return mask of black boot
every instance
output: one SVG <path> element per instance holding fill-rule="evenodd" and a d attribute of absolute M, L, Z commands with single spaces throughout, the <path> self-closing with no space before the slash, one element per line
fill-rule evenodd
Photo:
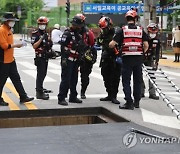
<path fill-rule="evenodd" d="M 61 105 L 67 106 L 68 104 L 65 99 L 61 100 L 58 100 L 58 104 Z"/>
<path fill-rule="evenodd" d="M 156 94 L 151 95 L 153 94 L 149 95 L 149 97 L 150 99 L 159 100 L 159 96 L 154 95 Z"/>
<path fill-rule="evenodd" d="M 82 100 L 81 100 L 76 97 L 77 98 L 69 98 L 69 102 L 72 103 L 82 103 Z"/>
<path fill-rule="evenodd" d="M 86 99 L 85 93 L 81 93 L 81 99 Z"/>
<path fill-rule="evenodd" d="M 177 62 L 179 62 L 179 58 L 180 54 L 178 52 L 177 57 Z"/>
<path fill-rule="evenodd" d="M 86 99 L 85 93 L 87 89 L 87 85 L 82 84 L 81 91 L 81 99 Z"/>
<path fill-rule="evenodd" d="M 49 94 L 45 94 L 44 92 L 37 91 L 36 94 L 36 98 L 39 99 L 48 100 L 49 98 Z"/>
<path fill-rule="evenodd" d="M 145 96 L 145 94 L 143 92 L 141 95 L 141 98 L 144 98 Z"/>
<path fill-rule="evenodd" d="M 174 62 L 177 62 L 177 59 L 178 55 L 179 54 L 175 53 L 175 58 Z"/>
<path fill-rule="evenodd" d="M 43 92 L 46 93 L 53 93 L 53 91 L 48 89 L 45 89 L 44 87 Z"/>
<path fill-rule="evenodd" d="M 0 105 L 3 106 L 8 106 L 9 104 L 2 99 L 1 101 L 0 99 Z"/>
<path fill-rule="evenodd" d="M 111 99 L 112 103 L 116 104 L 120 104 L 120 102 L 115 98 L 113 98 Z"/>
<path fill-rule="evenodd" d="M 123 109 L 134 110 L 134 106 L 132 102 L 127 102 L 123 105 L 118 107 L 121 109 Z"/>
<path fill-rule="evenodd" d="M 106 96 L 108 97 L 100 98 L 100 101 L 111 101 L 111 97 L 110 96 Z"/>
<path fill-rule="evenodd" d="M 134 101 L 134 106 L 135 108 L 139 108 L 139 101 Z"/>
<path fill-rule="evenodd" d="M 86 99 L 85 93 L 86 89 L 87 88 L 82 88 L 81 91 L 81 99 Z"/>
<path fill-rule="evenodd" d="M 27 102 L 29 102 L 35 99 L 33 98 L 35 97 L 31 97 L 25 96 L 27 97 L 20 97 L 20 104 Z"/>

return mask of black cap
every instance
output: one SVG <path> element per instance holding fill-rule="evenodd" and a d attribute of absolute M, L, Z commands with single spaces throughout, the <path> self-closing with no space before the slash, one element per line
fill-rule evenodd
<path fill-rule="evenodd" d="M 1 19 L 2 21 L 6 21 L 10 20 L 15 21 L 19 21 L 19 19 L 18 19 L 14 16 L 13 12 L 7 12 L 5 13 L 4 13 L 3 17 Z"/>
<path fill-rule="evenodd" d="M 72 19 L 71 24 L 76 26 L 80 26 L 80 27 L 84 26 L 84 23 L 82 19 L 78 16 L 74 16 Z"/>

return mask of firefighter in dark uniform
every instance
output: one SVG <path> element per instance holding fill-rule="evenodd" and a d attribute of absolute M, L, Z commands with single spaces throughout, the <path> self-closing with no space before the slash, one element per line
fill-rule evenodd
<path fill-rule="evenodd" d="M 148 34 L 149 38 L 148 43 L 149 43 L 149 47 L 148 50 L 145 55 L 145 59 L 144 63 L 146 66 L 150 66 L 151 67 L 155 70 L 157 70 L 159 60 L 160 48 L 160 41 L 157 35 L 158 31 L 158 25 L 154 23 L 150 23 L 147 27 Z M 157 100 L 159 100 L 159 96 L 156 96 L 156 94 L 155 89 L 153 85 L 149 80 L 149 98 Z M 145 85 L 143 80 L 142 85 L 142 97 L 145 97 L 144 93 L 145 91 Z"/>
<path fill-rule="evenodd" d="M 114 35 L 113 39 L 110 43 L 109 45 L 112 49 L 117 43 L 120 47 L 121 45 L 122 55 L 122 81 L 123 89 L 125 96 L 126 103 L 122 106 L 119 106 L 120 109 L 128 109 L 133 110 L 135 105 L 138 109 L 139 105 L 139 102 L 141 98 L 141 93 L 142 73 L 143 53 L 143 51 L 146 52 L 148 48 L 148 39 L 146 34 L 140 26 L 136 26 L 135 23 L 137 16 L 137 15 L 136 11 L 132 10 L 131 10 L 127 12 L 125 16 L 128 23 L 128 24 L 124 26 Z M 131 78 L 132 72 L 133 74 L 133 92 L 134 100 L 132 99 L 131 94 L 131 85 L 130 87 Z"/>
<path fill-rule="evenodd" d="M 109 44 L 112 39 L 115 32 L 112 21 L 109 17 L 103 16 L 99 21 L 99 26 L 101 29 L 100 35 L 99 35 L 97 39 L 97 43 L 102 46 L 102 52 L 100 64 L 101 70 L 101 74 L 103 77 L 105 87 L 108 94 L 108 96 L 104 98 L 100 98 L 100 101 L 110 101 L 115 104 L 119 104 L 121 103 L 117 100 L 117 96 L 120 79 L 121 71 L 121 64 L 117 63 L 116 60 L 117 56 L 115 51 L 116 50 L 109 47 Z"/>
<path fill-rule="evenodd" d="M 82 99 L 86 99 L 85 93 L 89 84 L 89 76 L 92 71 L 93 64 L 96 62 L 97 56 L 97 51 L 94 47 L 95 41 L 95 37 L 93 31 L 89 29 L 88 28 L 85 24 L 85 19 L 86 17 L 82 14 L 78 14 L 75 16 L 79 16 L 81 18 L 84 23 L 83 27 L 81 28 L 81 32 L 80 32 L 82 36 L 82 47 L 80 53 L 81 54 L 80 61 L 81 85 L 81 97 Z"/>
<path fill-rule="evenodd" d="M 71 22 L 72 26 L 64 31 L 64 32 L 61 39 L 61 66 L 62 70 L 61 77 L 61 82 L 59 87 L 58 102 L 59 105 L 68 105 L 68 104 L 65 99 L 67 96 L 68 91 L 70 88 L 70 91 L 69 102 L 74 103 L 82 103 L 82 100 L 78 99 L 77 97 L 77 93 L 76 86 L 78 81 L 78 77 L 79 57 L 79 47 L 78 45 L 80 41 L 81 43 L 82 37 L 79 33 L 84 23 L 83 23 L 82 19 L 78 16 L 74 16 Z"/>
<path fill-rule="evenodd" d="M 51 52 L 52 42 L 46 31 L 47 25 L 49 20 L 48 19 L 48 18 L 42 16 L 37 19 L 38 26 L 38 30 L 33 31 L 32 34 L 32 39 L 31 37 L 33 47 L 35 50 L 35 54 L 34 63 L 37 67 L 36 87 L 36 98 L 39 99 L 48 100 L 49 98 L 49 94 L 46 94 L 52 92 L 51 90 L 46 90 L 48 89 L 43 88 L 43 83 L 47 73 L 48 63 L 48 59 L 54 56 L 52 50 Z"/>

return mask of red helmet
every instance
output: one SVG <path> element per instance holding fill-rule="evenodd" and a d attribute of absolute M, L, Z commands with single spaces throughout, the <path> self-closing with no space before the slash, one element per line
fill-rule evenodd
<path fill-rule="evenodd" d="M 75 15 L 78 16 L 82 19 L 83 23 L 84 22 L 86 18 L 83 14 L 79 13 Z"/>
<path fill-rule="evenodd" d="M 158 25 L 154 23 L 150 23 L 147 27 L 148 32 L 153 33 L 157 33 L 158 31 Z"/>
<path fill-rule="evenodd" d="M 130 9 L 133 10 L 137 12 L 138 12 L 138 8 L 134 8 L 136 7 Z"/>
<path fill-rule="evenodd" d="M 103 28 L 101 29 L 109 27 L 110 25 L 114 25 L 113 24 L 112 20 L 108 17 L 103 17 L 99 20 L 99 24 L 98 24 L 100 28 Z"/>
<path fill-rule="evenodd" d="M 48 24 L 49 20 L 47 17 L 42 16 L 38 18 L 37 21 L 38 24 Z"/>
<path fill-rule="evenodd" d="M 133 9 L 134 10 L 130 10 L 126 13 L 125 17 L 127 18 L 129 16 L 135 18 L 137 17 L 137 12 Z"/>

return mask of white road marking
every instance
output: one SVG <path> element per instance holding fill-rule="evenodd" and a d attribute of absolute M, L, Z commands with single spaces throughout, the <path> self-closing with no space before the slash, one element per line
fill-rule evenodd
<path fill-rule="evenodd" d="M 23 72 L 29 75 L 35 79 L 36 79 L 36 74 L 37 74 L 36 70 L 22 70 Z M 47 76 L 46 76 L 44 82 L 55 82 L 57 81 L 52 78 Z"/>
<path fill-rule="evenodd" d="M 154 124 L 163 126 L 177 129 L 180 129 L 180 119 L 179 121 L 176 117 L 170 116 L 159 115 L 150 111 L 146 110 L 142 108 L 139 110 L 141 110 L 144 123 L 145 122 L 152 123 Z"/>
<path fill-rule="evenodd" d="M 103 80 L 103 79 L 102 75 L 94 72 L 91 72 L 90 76 L 94 77 L 98 79 Z"/>
<path fill-rule="evenodd" d="M 36 69 L 36 66 L 33 64 L 29 62 L 22 61 L 18 61 L 18 64 L 20 64 L 25 67 L 29 69 Z"/>
<path fill-rule="evenodd" d="M 166 71 L 168 70 L 164 71 L 167 75 L 168 74 L 176 76 L 180 76 L 180 73 L 173 72 L 171 71 Z"/>
<path fill-rule="evenodd" d="M 50 69 L 47 71 L 60 76 L 61 74 L 61 70 L 59 70 L 53 69 L 55 70 Z"/>
<path fill-rule="evenodd" d="M 59 65 L 54 63 L 51 62 L 53 61 L 49 61 L 48 64 L 48 68 L 59 69 L 61 69 L 60 62 Z"/>

